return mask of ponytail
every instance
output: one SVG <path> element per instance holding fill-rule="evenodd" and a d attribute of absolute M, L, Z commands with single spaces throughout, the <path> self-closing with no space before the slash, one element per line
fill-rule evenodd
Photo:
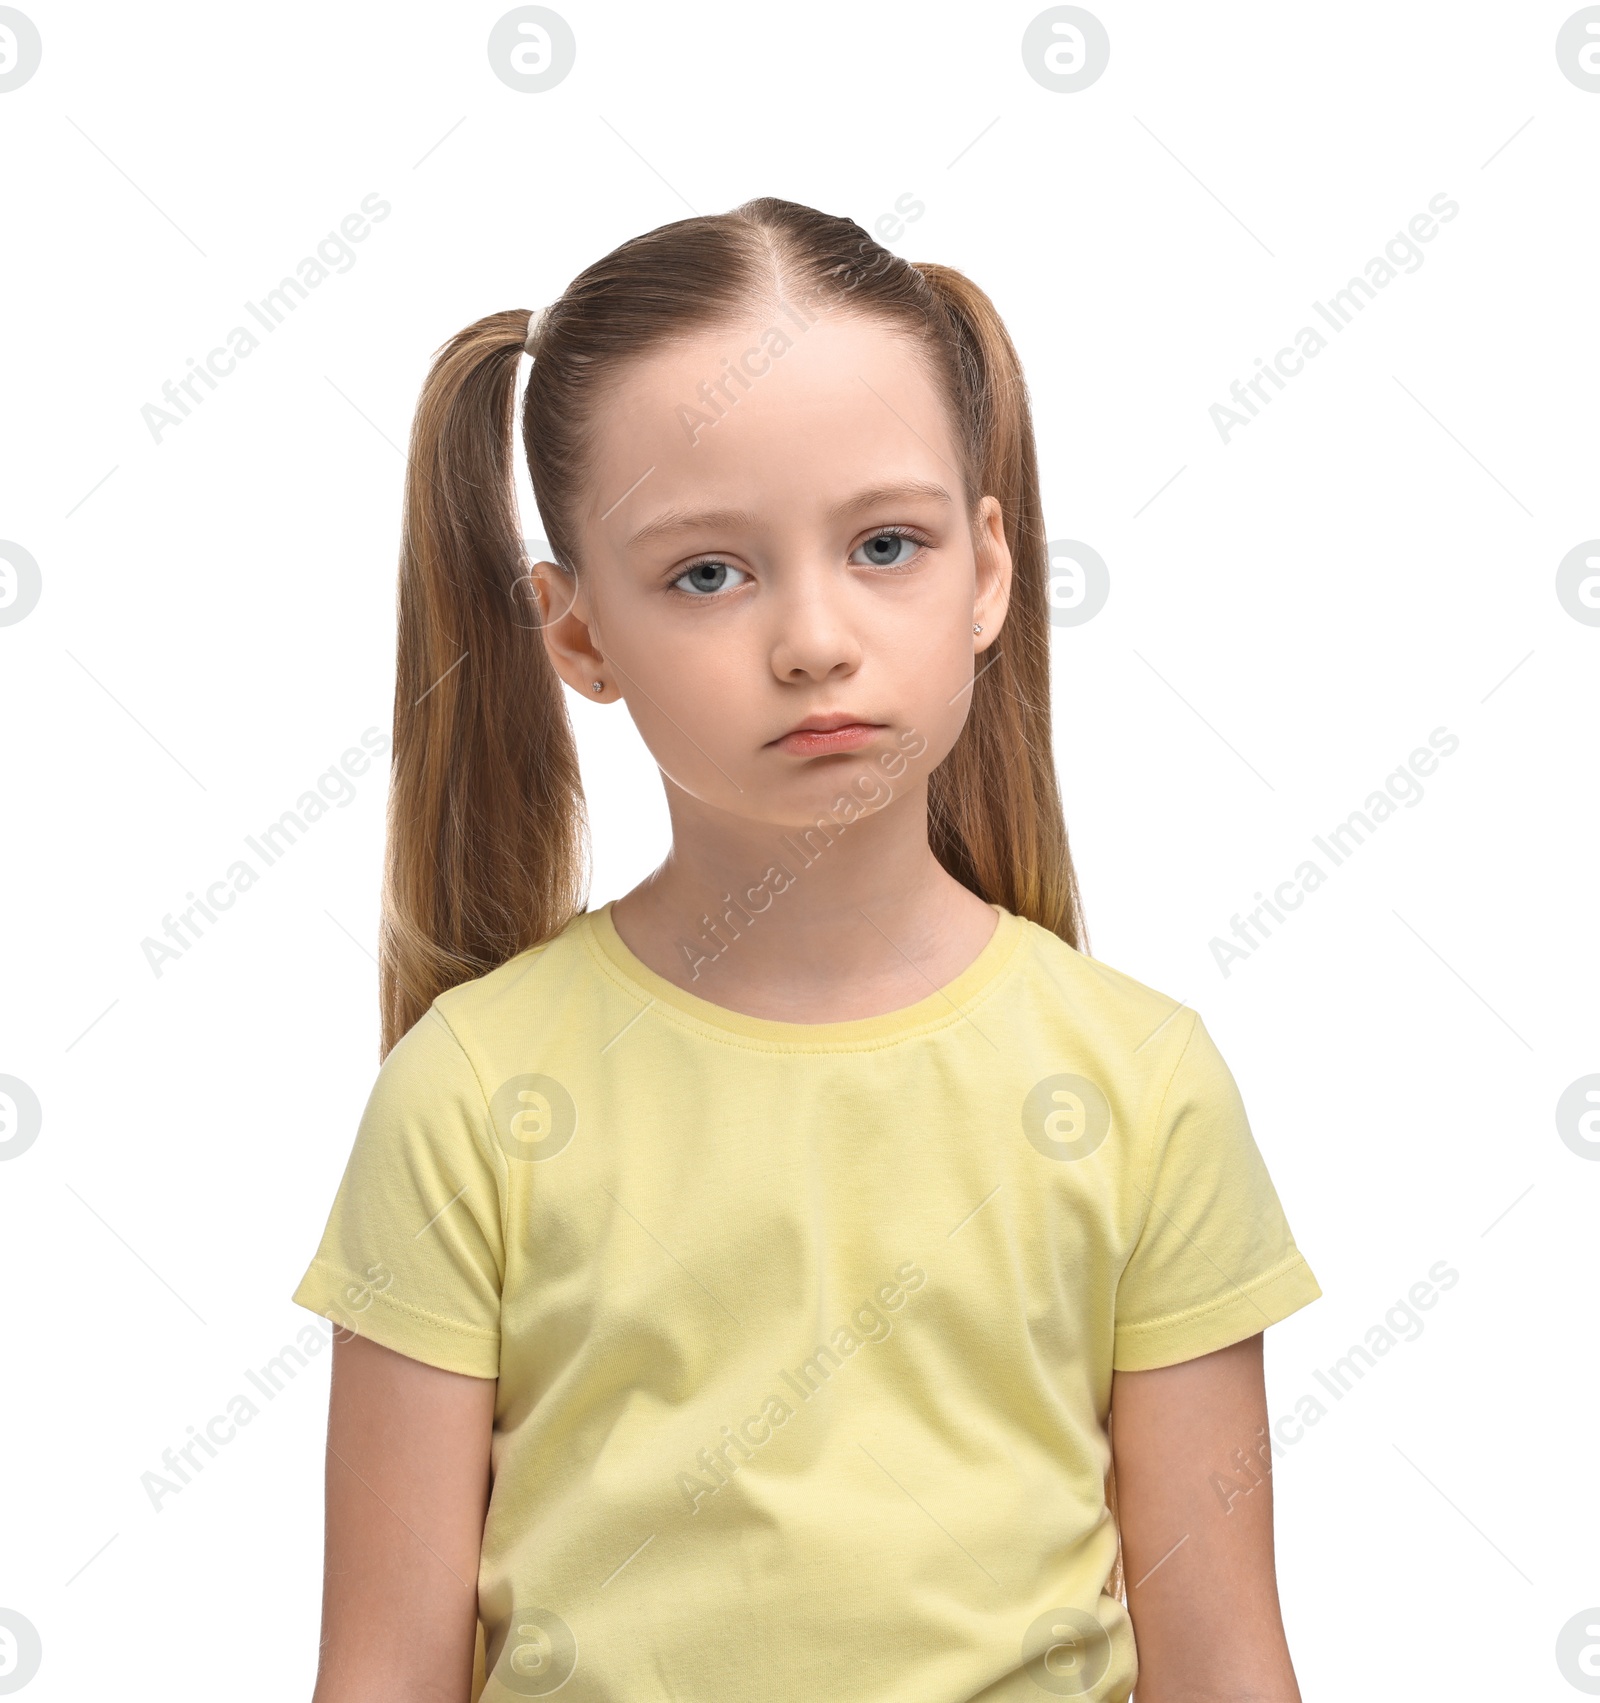
<path fill-rule="evenodd" d="M 560 685 L 535 628 L 512 478 L 513 422 L 518 363 L 528 322 L 526 310 L 488 316 L 459 333 L 437 354 L 424 383 L 410 439 L 399 572 L 397 662 L 380 956 L 381 1055 L 423 1015 L 438 992 L 490 970 L 562 928 L 585 901 L 586 823 L 575 745 Z"/>
<path fill-rule="evenodd" d="M 1086 946 L 1080 896 L 1069 852 L 1052 752 L 1048 588 L 1049 563 L 1028 394 L 1016 351 L 989 296 L 959 271 L 932 263 L 916 267 L 945 311 L 955 340 L 958 416 L 967 423 L 976 490 L 998 498 L 1013 566 L 1009 611 L 997 639 L 977 660 L 970 712 L 956 745 L 930 778 L 929 829 L 931 847 L 949 873 L 983 898 L 1047 928 L 1079 950 Z"/>

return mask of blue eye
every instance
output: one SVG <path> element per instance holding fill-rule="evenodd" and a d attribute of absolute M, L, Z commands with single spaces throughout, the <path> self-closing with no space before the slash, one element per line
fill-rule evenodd
<path fill-rule="evenodd" d="M 743 570 L 721 561 L 706 561 L 693 565 L 670 583 L 694 595 L 703 596 L 715 594 L 749 577 Z M 729 581 L 730 574 L 740 576 L 739 580 Z"/>
<path fill-rule="evenodd" d="M 857 550 L 868 553 L 865 565 L 887 568 L 905 567 L 915 557 L 909 552 L 903 555 L 898 554 L 901 546 L 909 546 L 911 552 L 924 547 L 919 539 L 908 533 L 891 530 L 886 530 L 865 541 Z"/>

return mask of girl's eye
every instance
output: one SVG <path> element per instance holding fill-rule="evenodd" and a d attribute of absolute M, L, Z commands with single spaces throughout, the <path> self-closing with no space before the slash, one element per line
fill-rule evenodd
<path fill-rule="evenodd" d="M 726 590 L 750 577 L 743 570 L 721 561 L 707 561 L 695 564 L 671 582 L 673 586 L 683 589 L 692 595 L 706 596 Z M 728 576 L 739 576 L 735 580 Z"/>
<path fill-rule="evenodd" d="M 864 542 L 858 549 L 867 555 L 866 565 L 884 568 L 896 568 L 906 566 L 914 557 L 911 552 L 924 547 L 919 539 L 909 533 L 892 529 L 885 529 Z M 908 546 L 912 548 L 901 554 L 901 546 Z"/>

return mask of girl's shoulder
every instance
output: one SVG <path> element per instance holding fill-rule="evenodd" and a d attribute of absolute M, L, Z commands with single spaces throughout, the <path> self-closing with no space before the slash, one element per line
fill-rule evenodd
<path fill-rule="evenodd" d="M 594 978 L 594 960 L 584 943 L 590 924 L 590 913 L 578 912 L 553 938 L 520 951 L 494 969 L 456 984 L 440 993 L 433 1003 L 456 1031 L 489 1032 L 507 1026 L 515 1028 L 565 1008 L 576 983 Z"/>
<path fill-rule="evenodd" d="M 1026 919 L 1019 919 L 1030 949 L 1024 956 L 1024 985 L 1030 997 L 1058 1010 L 1066 1020 L 1125 1038 L 1132 1034 L 1138 1050 L 1160 1053 L 1167 1049 L 1156 1044 L 1174 1035 L 1181 1042 L 1200 1019 L 1188 1002 L 1180 1000 L 1075 947 L 1050 930 Z"/>

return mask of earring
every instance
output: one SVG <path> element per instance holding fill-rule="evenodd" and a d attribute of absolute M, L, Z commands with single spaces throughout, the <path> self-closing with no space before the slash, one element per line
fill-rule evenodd
<path fill-rule="evenodd" d="M 974 634 L 982 633 L 982 624 L 974 623 L 972 630 Z"/>
<path fill-rule="evenodd" d="M 592 690 L 597 694 L 603 692 L 604 686 L 602 681 L 597 680 L 592 683 Z"/>

